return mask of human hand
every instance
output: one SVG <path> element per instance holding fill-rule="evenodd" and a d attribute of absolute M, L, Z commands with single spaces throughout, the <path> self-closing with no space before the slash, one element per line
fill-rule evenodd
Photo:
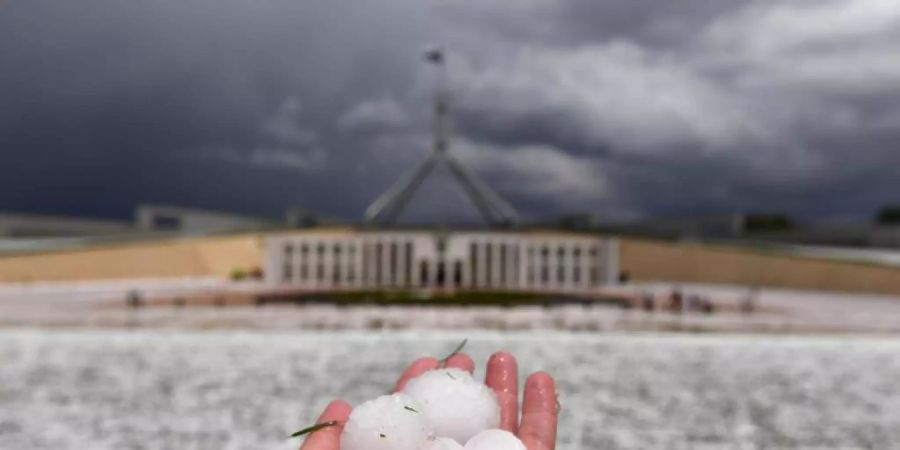
<path fill-rule="evenodd" d="M 531 375 L 526 381 L 521 420 L 519 419 L 518 370 L 516 359 L 510 353 L 501 352 L 493 354 L 487 363 L 486 384 L 495 392 L 501 408 L 500 428 L 516 434 L 529 450 L 555 450 L 558 408 L 555 383 L 550 375 L 540 372 Z M 340 435 L 352 409 L 348 403 L 339 400 L 331 403 L 316 423 L 336 422 L 335 426 L 323 428 L 309 435 L 301 450 L 340 450 Z M 441 362 L 434 358 L 421 358 L 410 365 L 402 374 L 395 387 L 394 392 L 402 390 L 408 381 L 441 366 Z M 450 357 L 446 362 L 446 367 L 455 368 L 472 372 L 474 368 L 474 361 L 469 357 L 461 352 Z"/>

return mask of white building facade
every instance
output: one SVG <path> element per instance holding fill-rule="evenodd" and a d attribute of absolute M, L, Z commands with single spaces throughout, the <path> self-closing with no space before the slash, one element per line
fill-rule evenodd
<path fill-rule="evenodd" d="M 616 282 L 619 273 L 617 240 L 590 235 L 538 232 L 471 232 L 319 230 L 270 235 L 265 242 L 265 276 L 268 283 L 275 286 L 321 291 L 334 290 L 373 290 L 396 289 L 564 292 L 585 292 Z"/>

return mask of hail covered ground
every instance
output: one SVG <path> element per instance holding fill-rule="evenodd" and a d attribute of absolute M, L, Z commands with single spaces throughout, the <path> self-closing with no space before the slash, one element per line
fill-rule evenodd
<path fill-rule="evenodd" d="M 900 392 L 895 388 L 900 369 L 900 341 L 875 337 L 806 337 L 647 335 L 550 333 L 539 335 L 476 332 L 418 335 L 399 333 L 248 333 L 137 331 L 36 331 L 0 330 L 0 447 L 20 450 L 74 448 L 109 449 L 145 448 L 162 449 L 291 449 L 299 445 L 287 435 L 312 421 L 329 399 L 341 397 L 355 403 L 383 394 L 407 362 L 420 355 L 450 351 L 464 337 L 470 338 L 467 350 L 480 362 L 499 347 L 518 354 L 523 372 L 542 369 L 556 374 L 560 385 L 562 409 L 559 450 L 632 449 L 888 449 L 900 443 Z"/>

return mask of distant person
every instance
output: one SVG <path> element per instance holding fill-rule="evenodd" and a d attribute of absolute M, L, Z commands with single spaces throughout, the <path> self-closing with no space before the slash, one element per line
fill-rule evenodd
<path fill-rule="evenodd" d="M 135 290 L 130 290 L 127 295 L 127 303 L 130 308 L 135 309 L 140 308 L 142 304 L 142 300 L 139 291 Z"/>
<path fill-rule="evenodd" d="M 687 304 L 686 308 L 688 312 L 700 311 L 702 306 L 703 299 L 697 294 L 692 294 L 687 297 Z"/>
<path fill-rule="evenodd" d="M 674 288 L 670 296 L 669 307 L 670 311 L 678 313 L 682 312 L 684 304 L 684 298 L 683 294 L 679 288 Z"/>
<path fill-rule="evenodd" d="M 746 294 L 742 299 L 740 305 L 740 309 L 742 313 L 746 314 L 750 314 L 756 311 L 758 298 L 760 294 L 758 287 L 753 287 L 748 290 Z"/>
<path fill-rule="evenodd" d="M 642 306 L 645 311 L 651 312 L 655 310 L 655 298 L 653 292 L 644 292 L 642 296 Z"/>
<path fill-rule="evenodd" d="M 627 284 L 631 281 L 631 276 L 629 272 L 624 270 L 619 273 L 618 280 L 620 284 Z"/>

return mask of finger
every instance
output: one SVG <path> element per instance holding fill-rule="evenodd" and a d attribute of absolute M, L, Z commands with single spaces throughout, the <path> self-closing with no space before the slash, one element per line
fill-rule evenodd
<path fill-rule="evenodd" d="M 337 400 L 329 404 L 316 423 L 319 424 L 334 421 L 339 423 L 334 426 L 323 428 L 310 434 L 300 449 L 301 450 L 340 450 L 340 437 L 344 425 L 349 418 L 352 408 L 349 404 L 341 400 Z"/>
<path fill-rule="evenodd" d="M 419 376 L 428 371 L 436 369 L 439 367 L 439 361 L 434 358 L 420 358 L 411 364 L 403 373 L 395 386 L 394 392 L 400 392 L 410 380 Z"/>
<path fill-rule="evenodd" d="M 471 357 L 463 353 L 457 353 L 448 358 L 446 362 L 446 368 L 454 368 L 466 371 L 470 373 L 474 371 L 475 364 Z"/>
<path fill-rule="evenodd" d="M 557 429 L 557 418 L 558 412 L 555 382 L 551 376 L 542 372 L 534 374 L 527 380 L 525 390 L 522 419 L 518 434 L 529 450 L 553 450 L 555 446 Z"/>
<path fill-rule="evenodd" d="M 514 356 L 505 352 L 498 352 L 491 356 L 488 362 L 486 377 L 486 383 L 496 394 L 501 410 L 500 428 L 515 434 L 518 428 L 518 369 L 516 360 Z"/>

